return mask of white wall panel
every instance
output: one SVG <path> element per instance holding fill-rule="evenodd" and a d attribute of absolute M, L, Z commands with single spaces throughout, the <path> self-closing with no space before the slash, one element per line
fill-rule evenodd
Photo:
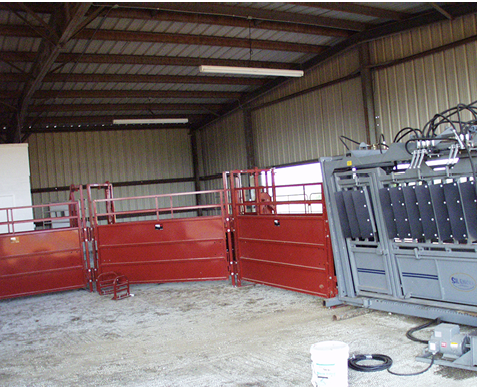
<path fill-rule="evenodd" d="M 62 187 L 74 184 L 102 183 L 106 181 L 119 182 L 179 178 L 193 178 L 193 173 L 190 140 L 187 130 L 135 130 L 133 131 L 118 131 L 34 134 L 29 139 L 32 189 Z M 144 185 L 115 188 L 115 197 L 151 195 L 170 192 L 170 190 L 193 191 L 193 183 L 180 183 L 164 185 Z M 65 201 L 69 195 L 64 191 L 55 193 L 34 194 L 34 203 L 42 203 Z"/>
<path fill-rule="evenodd" d="M 339 139 L 341 134 L 360 142 L 366 140 L 366 131 L 364 125 L 364 114 L 360 79 L 355 79 L 344 82 L 273 105 L 255 110 L 252 115 L 258 163 L 260 167 L 279 165 L 314 160 L 324 156 L 329 156 L 343 153 L 345 149 Z"/>

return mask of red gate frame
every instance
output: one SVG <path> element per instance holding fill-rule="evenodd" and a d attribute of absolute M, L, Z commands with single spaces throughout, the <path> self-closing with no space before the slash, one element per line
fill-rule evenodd
<path fill-rule="evenodd" d="M 93 231 L 93 238 L 95 270 L 95 278 L 110 271 L 114 271 L 119 275 L 126 275 L 131 283 L 156 283 L 201 280 L 226 279 L 230 276 L 230 251 L 226 249 L 226 237 L 227 223 L 223 190 L 198 191 L 167 194 L 117 198 L 113 198 L 111 185 L 87 185 L 90 214 L 90 220 Z M 173 206 L 173 198 L 201 194 L 219 194 L 219 203 L 187 206 Z M 115 203 L 122 201 L 148 199 L 155 201 L 155 208 L 124 211 L 115 211 Z M 215 257 L 191 259 L 185 252 L 191 249 L 184 246 L 193 246 L 204 255 L 206 251 L 212 251 L 215 255 L 219 254 L 217 249 L 222 250 L 224 260 L 222 270 Z M 188 218 L 174 218 L 174 213 L 186 211 L 197 211 L 197 213 L 213 209 L 220 210 L 220 216 L 199 216 Z M 155 215 L 155 220 L 127 222 L 117 222 L 117 218 L 137 215 Z M 154 227 L 159 225 L 174 231 L 175 234 L 169 233 L 167 241 L 154 237 Z M 106 188 L 106 199 L 92 199 L 91 188 Z M 217 231 L 217 227 L 221 228 L 220 238 L 206 239 L 204 233 L 207 229 Z M 161 277 L 152 268 L 160 264 L 165 266 L 169 276 Z M 142 262 L 134 262 L 127 258 L 135 255 L 144 257 L 151 253 L 156 259 L 145 258 Z M 173 254 L 177 254 L 178 259 L 166 259 L 160 251 L 159 246 Z M 170 204 L 166 207 L 159 207 L 160 198 L 167 198 Z M 103 203 L 107 206 L 105 212 L 98 212 L 98 206 Z M 203 276 L 192 274 L 195 270 L 202 270 L 207 274 Z M 172 219 L 161 219 L 160 214 L 170 214 Z M 100 225 L 99 219 L 107 219 L 107 225 Z M 108 250 L 116 250 L 117 256 L 112 255 Z M 212 246 L 215 242 L 222 246 Z"/>
<path fill-rule="evenodd" d="M 58 203 L 6 208 L 0 209 L 7 213 L 7 220 L 0 225 L 6 226 L 8 232 L 0 235 L 0 299 L 17 297 L 82 288 L 86 288 L 90 279 L 88 274 L 90 270 L 89 263 L 84 260 L 83 239 L 84 222 L 80 215 L 77 202 Z M 57 206 L 68 206 L 70 212 L 69 216 L 55 217 L 46 217 L 16 220 L 14 216 L 15 211 L 32 209 L 32 214 L 35 209 L 51 208 Z M 15 224 L 28 223 L 34 223 L 38 224 L 67 219 L 70 224 L 65 228 L 24 231 L 15 232 Z"/>
<path fill-rule="evenodd" d="M 228 192 L 226 205 L 229 210 L 229 217 L 233 234 L 234 264 L 237 286 L 241 285 L 242 280 L 264 284 L 329 298 L 336 296 L 337 292 L 333 258 L 325 203 L 323 195 L 321 200 L 311 200 L 307 199 L 288 201 L 277 201 L 277 189 L 287 187 L 322 186 L 321 183 L 275 186 L 274 169 L 254 169 L 223 172 L 223 185 Z M 322 205 L 322 215 L 304 213 L 297 215 L 277 214 L 277 207 L 291 204 L 302 204 L 305 209 L 314 204 Z M 310 228 L 310 233 L 297 233 L 295 228 L 305 226 Z M 244 176 L 251 185 L 243 188 L 241 180 Z M 244 257 L 244 250 L 249 254 L 258 254 L 253 257 Z M 265 183 L 261 185 L 260 176 L 265 179 Z M 273 229 L 273 225 L 282 227 Z M 256 244 L 253 249 L 250 244 Z M 283 240 L 286 236 L 290 240 Z M 248 192 L 250 198 L 246 198 Z M 283 226 L 287 228 L 286 233 Z M 307 254 L 303 254 L 308 249 Z"/>

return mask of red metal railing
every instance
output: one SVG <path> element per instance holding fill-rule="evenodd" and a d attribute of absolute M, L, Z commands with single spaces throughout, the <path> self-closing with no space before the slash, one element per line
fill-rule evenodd
<path fill-rule="evenodd" d="M 0 298 L 6 298 L 86 287 L 89 280 L 89 262 L 84 259 L 83 240 L 84 223 L 79 214 L 77 201 L 59 203 L 17 207 L 0 209 L 0 217 L 4 219 L 0 223 Z M 69 213 L 58 216 L 51 216 L 55 212 L 66 212 L 65 208 Z"/>
<path fill-rule="evenodd" d="M 226 226 L 227 222 L 223 190 L 200 191 L 117 198 L 110 197 L 103 199 L 90 200 L 91 222 L 94 232 L 96 278 L 110 270 L 127 276 L 131 283 L 160 282 L 224 279 L 228 277 L 230 252 L 226 247 Z M 207 204 L 191 204 L 201 202 L 203 198 L 207 199 Z M 114 224 L 110 221 L 114 216 Z"/>
<path fill-rule="evenodd" d="M 229 210 L 230 224 L 233 234 L 233 246 L 235 254 L 233 262 L 239 286 L 242 279 L 326 297 L 333 297 L 336 293 L 336 283 L 326 210 L 321 183 L 299 184 L 275 186 L 273 170 L 256 168 L 251 170 L 242 170 L 225 172 L 223 178 L 227 193 L 227 200 L 226 206 Z"/>
<path fill-rule="evenodd" d="M 169 214 L 173 219 L 175 214 L 194 211 L 213 210 L 219 210 L 221 216 L 223 216 L 225 207 L 224 194 L 224 190 L 212 190 L 208 191 L 200 191 L 165 194 L 118 198 L 111 198 L 91 200 L 91 212 L 94 225 L 98 225 L 101 219 L 110 219 L 113 215 L 116 222 L 119 217 L 126 218 L 136 215 L 141 216 L 154 215 L 156 220 L 160 220 L 160 215 Z M 219 199 L 218 203 L 206 204 L 184 205 L 175 205 L 172 199 L 182 197 L 196 197 L 200 195 L 209 195 L 211 194 L 217 195 Z M 114 210 L 115 207 L 119 207 L 117 203 L 137 201 L 139 200 L 154 200 L 154 208 L 148 208 L 133 210 Z M 169 204 L 166 206 L 160 205 L 159 199 L 168 199 Z M 106 204 L 105 212 L 100 212 L 98 208 L 102 203 Z"/>

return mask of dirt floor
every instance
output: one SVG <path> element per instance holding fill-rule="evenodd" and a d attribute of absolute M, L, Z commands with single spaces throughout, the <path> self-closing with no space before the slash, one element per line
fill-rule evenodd
<path fill-rule="evenodd" d="M 333 315 L 344 316 L 350 308 L 325 309 L 320 298 L 260 285 L 250 285 L 235 289 L 227 282 L 196 282 L 192 283 L 132 286 L 133 297 L 118 301 L 82 290 L 0 301 L 0 386 L 135 386 L 182 386 L 199 387 L 230 386 L 311 386 L 310 345 L 325 340 L 343 341 L 349 344 L 351 353 L 381 353 L 391 356 L 394 361 L 393 370 L 397 372 L 416 372 L 428 366 L 413 359 L 422 352 L 424 345 L 406 339 L 405 331 L 426 321 L 421 319 L 379 312 L 373 312 L 334 322 Z M 426 374 L 410 377 L 398 377 L 385 372 L 365 373 L 348 370 L 349 386 L 455 386 L 464 387 L 477 385 L 477 373 L 435 365 Z M 424 338 L 430 338 L 431 329 L 418 333 Z"/>

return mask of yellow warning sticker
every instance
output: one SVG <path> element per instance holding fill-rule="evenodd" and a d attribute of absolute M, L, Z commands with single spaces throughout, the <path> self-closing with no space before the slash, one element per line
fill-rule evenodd
<path fill-rule="evenodd" d="M 352 166 L 352 161 L 350 160 L 347 161 L 347 166 Z"/>

